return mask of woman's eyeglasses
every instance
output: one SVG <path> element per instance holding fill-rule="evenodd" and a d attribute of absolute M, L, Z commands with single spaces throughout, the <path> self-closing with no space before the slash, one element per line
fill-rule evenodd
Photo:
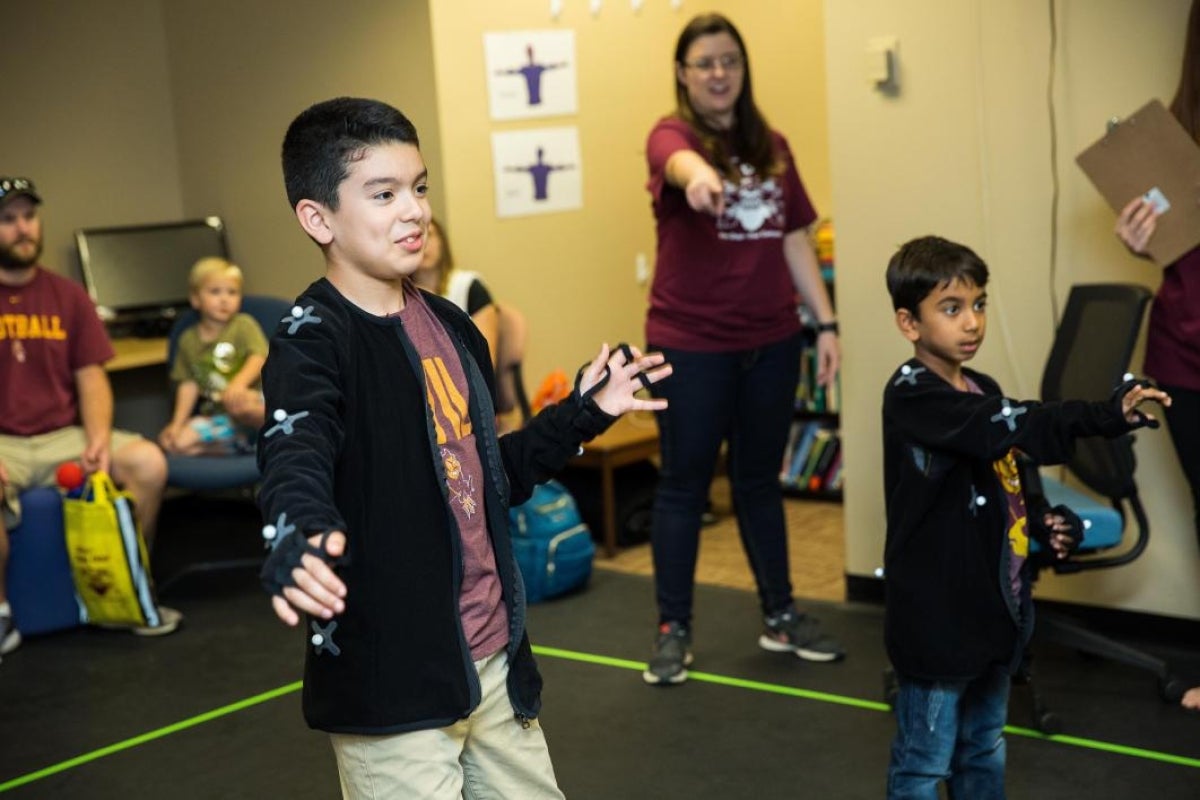
<path fill-rule="evenodd" d="M 745 63 L 743 57 L 739 54 L 727 54 L 719 57 L 703 57 L 690 62 L 684 62 L 685 66 L 706 74 L 713 74 L 719 66 L 723 72 L 730 73 L 739 71 L 743 68 Z"/>

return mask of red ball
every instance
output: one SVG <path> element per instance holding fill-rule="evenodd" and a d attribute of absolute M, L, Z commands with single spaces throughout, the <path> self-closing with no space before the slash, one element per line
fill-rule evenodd
<path fill-rule="evenodd" d="M 85 478 L 84 472 L 80 464 L 74 461 L 69 461 L 61 464 L 56 471 L 56 480 L 58 484 L 63 490 L 70 491 L 83 485 Z"/>

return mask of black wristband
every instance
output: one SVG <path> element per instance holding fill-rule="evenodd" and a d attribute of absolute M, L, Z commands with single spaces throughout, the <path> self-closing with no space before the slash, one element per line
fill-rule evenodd
<path fill-rule="evenodd" d="M 834 333 L 835 335 L 839 333 L 838 321 L 834 320 L 829 322 L 819 323 L 815 326 L 815 329 L 818 334 L 828 332 Z"/>

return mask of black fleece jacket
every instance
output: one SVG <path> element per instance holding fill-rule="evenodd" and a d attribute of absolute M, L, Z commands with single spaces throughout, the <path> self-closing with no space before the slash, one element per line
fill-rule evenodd
<path fill-rule="evenodd" d="M 1027 585 L 1017 606 L 1009 589 L 1006 498 L 992 464 L 1015 447 L 1040 465 L 1058 464 L 1068 459 L 1078 436 L 1119 436 L 1132 428 L 1113 403 L 1074 401 L 1050 403 L 1005 398 L 995 380 L 971 369 L 963 370 L 984 394 L 959 391 L 913 358 L 891 374 L 883 395 L 884 472 L 887 525 L 885 552 L 885 642 L 892 664 L 901 675 L 926 680 L 961 680 L 976 677 L 991 665 L 1014 665 L 1033 627 Z"/>
<path fill-rule="evenodd" d="M 258 460 L 263 476 L 259 502 L 265 520 L 297 537 L 339 529 L 347 534 L 348 558 L 335 569 L 347 586 L 346 610 L 330 622 L 307 619 L 303 708 L 309 726 L 331 732 L 382 734 L 445 726 L 468 715 L 480 702 L 480 687 L 463 634 L 458 605 L 462 572 L 461 541 L 445 496 L 445 475 L 439 458 L 419 359 L 399 319 L 370 315 L 349 302 L 324 278 L 311 285 L 273 336 L 262 376 L 268 416 L 259 440 Z M 542 412 L 522 430 L 497 439 L 494 423 L 494 380 L 486 343 L 468 317 L 450 302 L 426 293 L 425 300 L 451 336 L 470 386 L 470 411 L 485 477 L 485 510 L 510 625 L 508 693 L 517 717 L 532 718 L 539 712 L 541 682 L 525 631 L 525 595 L 508 534 L 507 507 L 527 500 L 534 486 L 560 470 L 584 442 L 603 431 L 614 419 L 577 394 Z"/>

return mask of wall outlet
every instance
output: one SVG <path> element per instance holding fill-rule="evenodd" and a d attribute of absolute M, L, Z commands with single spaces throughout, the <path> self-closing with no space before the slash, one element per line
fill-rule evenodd
<path fill-rule="evenodd" d="M 649 281 L 649 269 L 646 257 L 643 253 L 638 253 L 635 257 L 635 280 L 638 284 L 643 286 Z"/>

